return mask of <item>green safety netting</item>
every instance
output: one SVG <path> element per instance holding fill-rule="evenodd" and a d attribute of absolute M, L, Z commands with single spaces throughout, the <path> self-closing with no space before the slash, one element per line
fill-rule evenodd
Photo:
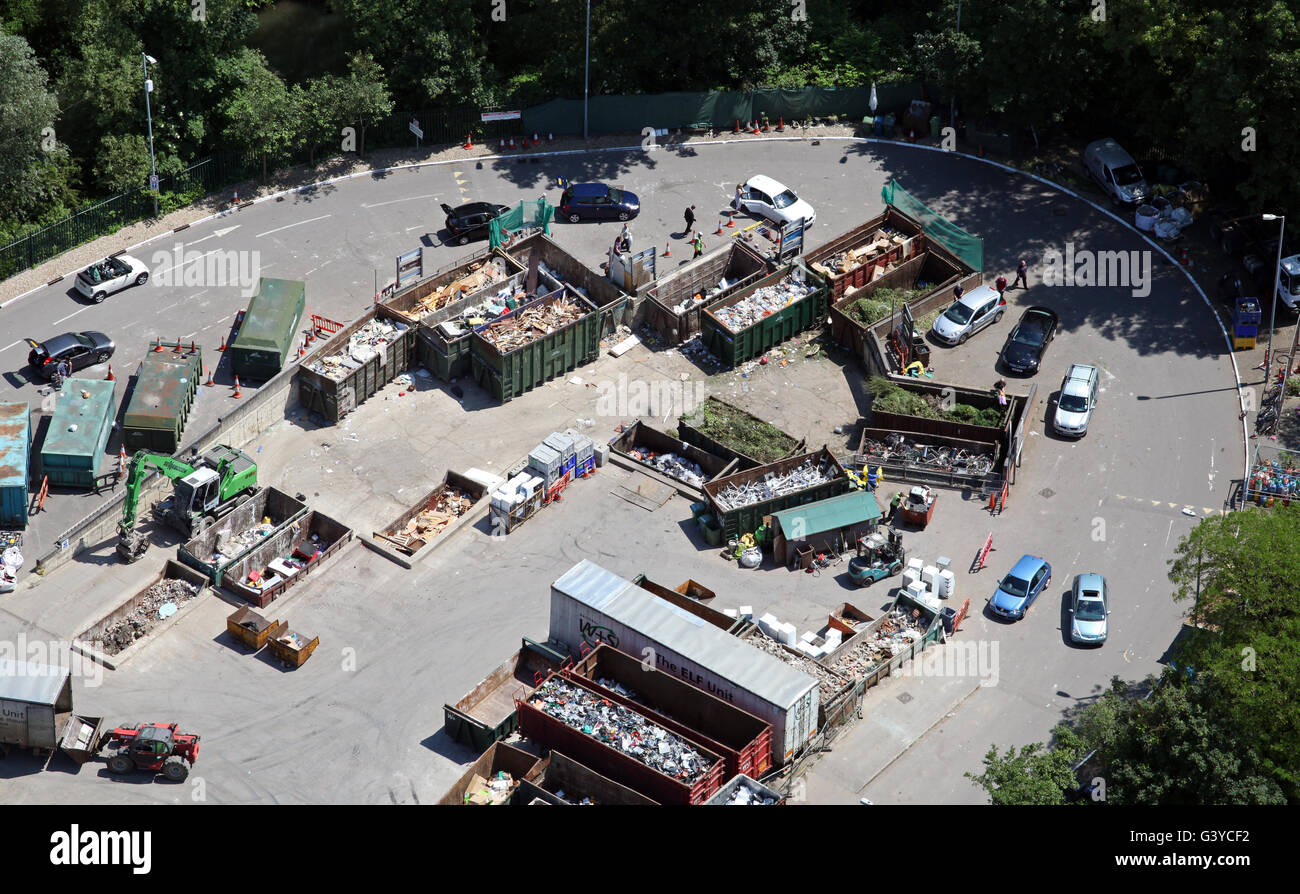
<path fill-rule="evenodd" d="M 933 238 L 976 271 L 983 271 L 983 240 L 970 234 L 949 221 L 910 194 L 895 181 L 891 180 L 882 188 L 882 201 L 887 205 L 892 205 L 921 224 L 927 236 Z"/>
<path fill-rule="evenodd" d="M 550 235 L 549 225 L 554 216 L 554 207 L 544 199 L 521 201 L 517 207 L 501 215 L 489 222 L 489 236 L 490 246 L 494 248 L 506 244 L 512 236 L 525 231 L 540 229 L 545 235 Z"/>

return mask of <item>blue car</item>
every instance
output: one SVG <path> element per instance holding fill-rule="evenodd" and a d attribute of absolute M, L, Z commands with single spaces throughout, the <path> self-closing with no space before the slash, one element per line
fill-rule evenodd
<path fill-rule="evenodd" d="M 1001 581 L 990 602 L 990 609 L 997 616 L 1010 620 L 1017 620 L 1023 617 L 1038 595 L 1045 590 L 1051 579 L 1051 566 L 1044 559 L 1030 555 L 1024 555 Z"/>
<path fill-rule="evenodd" d="M 577 183 L 566 188 L 561 197 L 558 212 L 559 216 L 573 223 L 586 219 L 627 221 L 638 216 L 640 208 L 638 197 L 632 192 L 600 183 Z"/>

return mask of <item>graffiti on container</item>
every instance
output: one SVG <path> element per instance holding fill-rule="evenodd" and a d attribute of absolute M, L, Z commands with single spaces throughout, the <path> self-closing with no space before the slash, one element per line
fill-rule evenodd
<path fill-rule="evenodd" d="M 607 627 L 595 624 L 580 617 L 579 622 L 579 632 L 585 639 L 592 640 L 597 639 L 614 647 L 619 647 L 619 639 L 615 633 Z"/>
<path fill-rule="evenodd" d="M 696 672 L 693 668 L 677 664 L 661 654 L 657 654 L 656 657 L 660 670 L 679 676 L 684 680 L 694 686 L 730 703 L 735 703 L 734 695 L 730 690 L 722 689 L 712 680 Z"/>

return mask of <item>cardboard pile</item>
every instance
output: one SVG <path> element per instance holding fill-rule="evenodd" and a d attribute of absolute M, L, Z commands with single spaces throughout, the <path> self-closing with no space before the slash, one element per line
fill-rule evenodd
<path fill-rule="evenodd" d="M 576 301 L 562 297 L 552 300 L 542 301 L 491 325 L 482 331 L 482 337 L 504 354 L 530 343 L 538 338 L 552 333 L 582 318 L 586 313 Z"/>
<path fill-rule="evenodd" d="M 406 523 L 404 527 L 390 536 L 394 542 L 403 541 L 398 548 L 410 555 L 437 536 L 456 519 L 468 511 L 473 504 L 472 497 L 457 488 L 449 486 L 431 501 L 430 505 Z"/>
<path fill-rule="evenodd" d="M 865 264 L 873 261 L 882 254 L 902 245 L 908 241 L 908 237 L 889 228 L 883 228 L 870 233 L 867 242 L 853 249 L 833 255 L 824 262 L 811 264 L 814 270 L 829 275 L 839 275 L 847 273 Z"/>
<path fill-rule="evenodd" d="M 500 771 L 489 781 L 476 773 L 472 776 L 464 797 L 464 803 L 468 805 L 499 805 L 507 803 L 517 784 L 511 775 L 505 771 Z"/>

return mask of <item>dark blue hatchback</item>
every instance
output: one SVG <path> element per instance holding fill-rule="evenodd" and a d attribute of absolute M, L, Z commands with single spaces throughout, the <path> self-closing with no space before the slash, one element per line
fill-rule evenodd
<path fill-rule="evenodd" d="M 571 222 L 576 223 L 584 219 L 626 221 L 636 217 L 640 209 L 638 197 L 632 192 L 600 183 L 578 183 L 565 188 L 560 201 L 558 215 Z"/>

